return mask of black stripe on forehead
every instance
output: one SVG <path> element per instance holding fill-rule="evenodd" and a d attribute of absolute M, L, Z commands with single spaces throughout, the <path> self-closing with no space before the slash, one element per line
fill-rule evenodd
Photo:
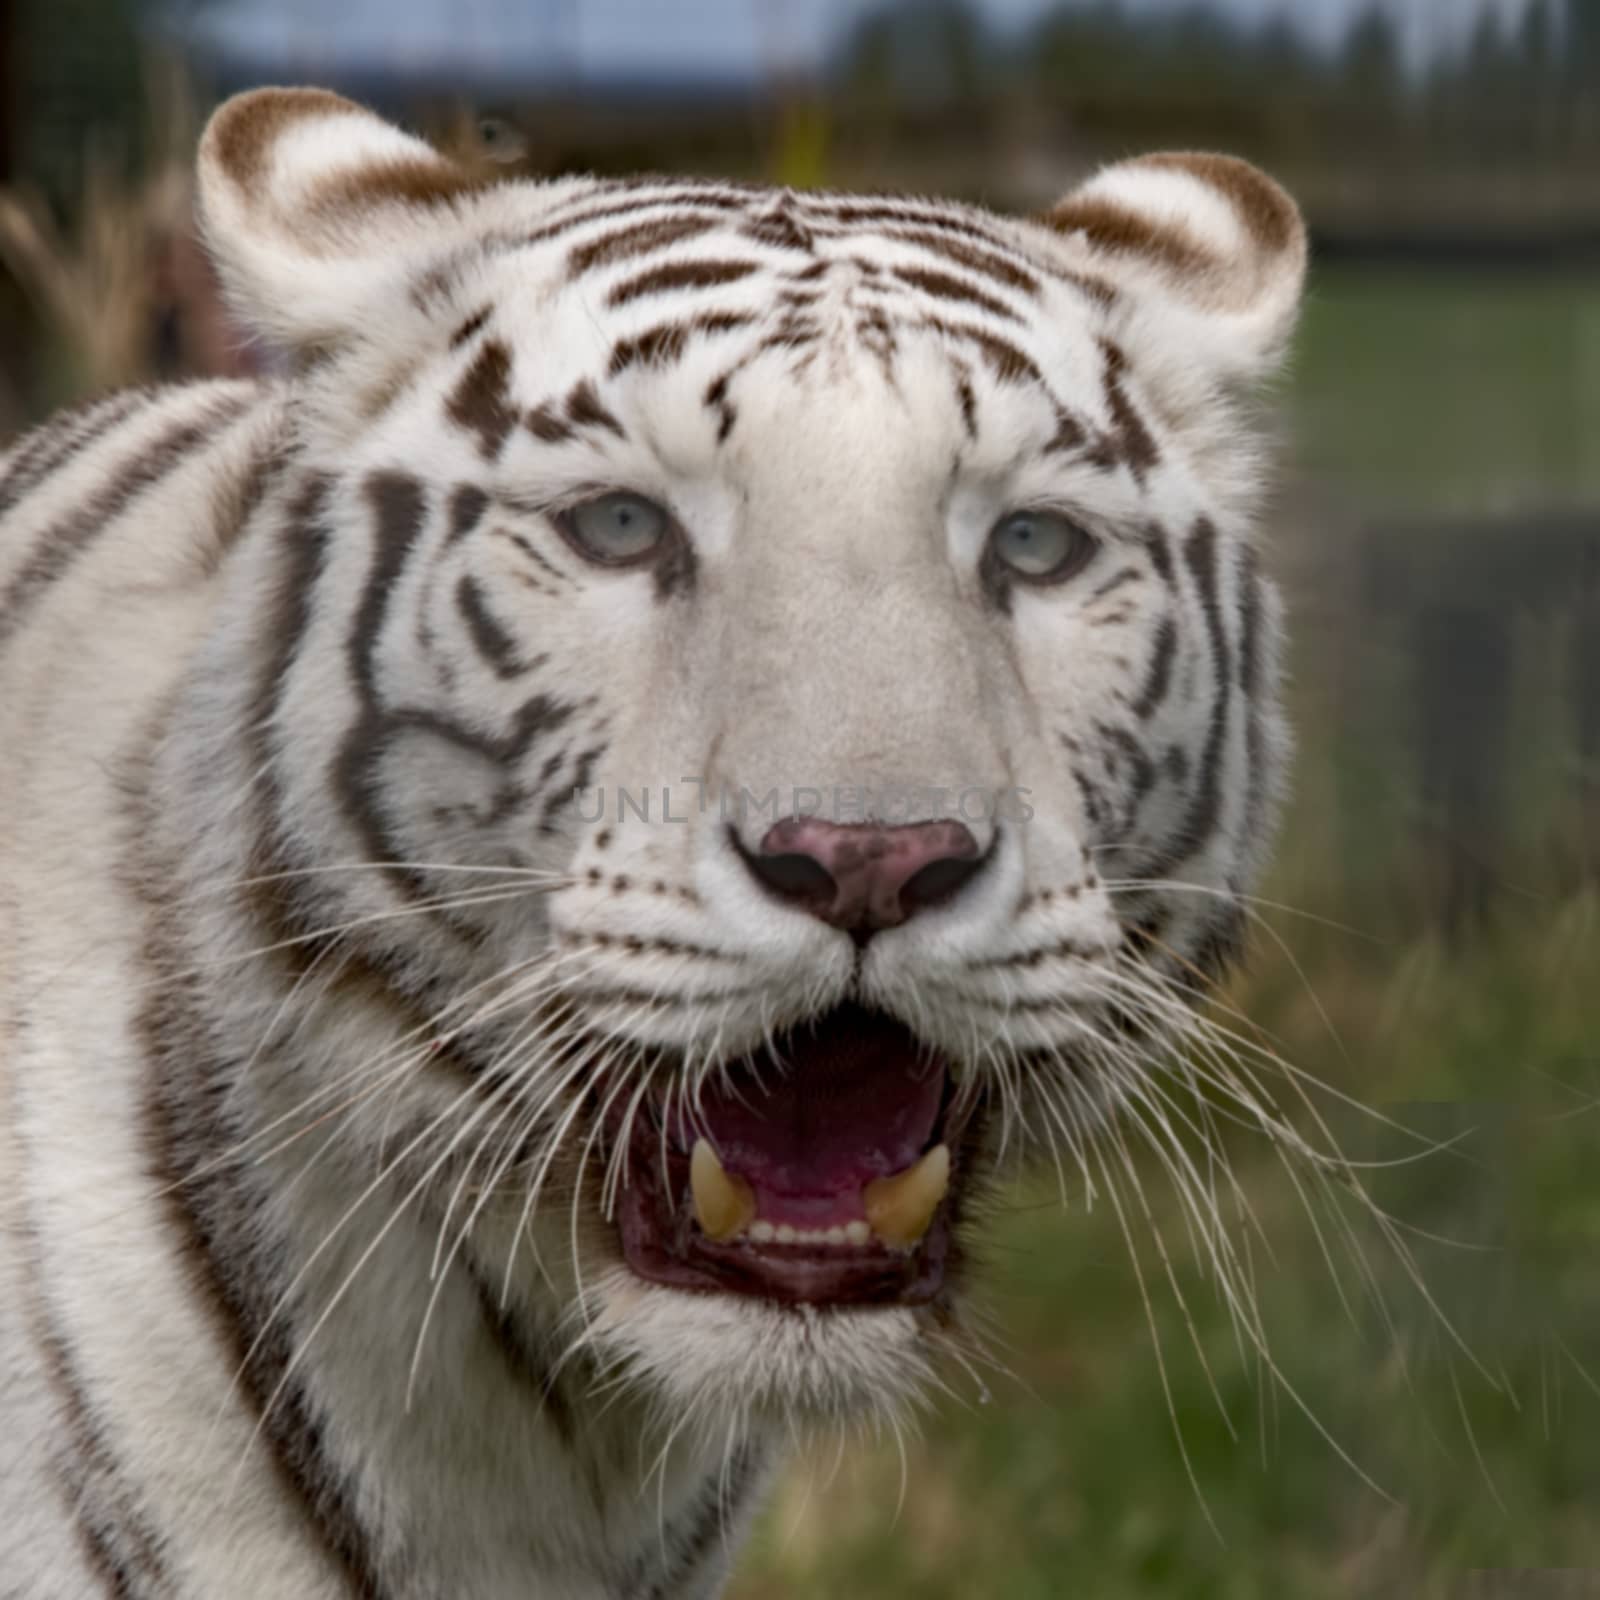
<path fill-rule="evenodd" d="M 573 248 L 567 259 L 567 275 L 574 280 L 597 268 L 636 258 L 715 229 L 723 225 L 719 216 L 669 215 L 630 224 Z"/>
<path fill-rule="evenodd" d="M 922 318 L 918 325 L 933 329 L 949 338 L 969 345 L 975 348 L 997 381 L 1003 384 L 1017 384 L 1027 380 L 1046 388 L 1043 374 L 1031 357 L 998 334 L 971 324 L 953 324 L 937 317 Z"/>
<path fill-rule="evenodd" d="M 635 365 L 668 365 L 682 358 L 692 338 L 699 335 L 716 335 L 752 326 L 757 320 L 751 313 L 703 313 L 681 321 L 656 326 L 639 335 L 621 340 L 614 346 L 608 365 L 609 374 L 613 376 Z"/>
<path fill-rule="evenodd" d="M 488 460 L 496 459 L 517 419 L 510 395 L 511 351 L 497 338 L 485 342 L 447 399 L 446 414 L 453 423 L 476 436 L 480 453 Z"/>
<path fill-rule="evenodd" d="M 916 246 L 935 254 L 977 275 L 989 278 L 1010 289 L 1036 298 L 1042 288 L 1038 277 L 1022 263 L 991 249 L 946 236 L 933 229 L 913 227 L 902 228 L 886 227 L 880 231 L 885 239 Z"/>
<path fill-rule="evenodd" d="M 614 286 L 606 297 L 607 307 L 616 307 L 640 299 L 664 293 L 721 286 L 747 277 L 759 270 L 759 263 L 747 260 L 713 260 L 694 259 L 667 263 L 647 270 Z"/>
<path fill-rule="evenodd" d="M 1020 322 L 1018 314 L 1002 302 L 964 279 L 949 273 L 926 268 L 897 265 L 890 270 L 900 282 L 932 297 L 968 305 L 1009 322 Z"/>

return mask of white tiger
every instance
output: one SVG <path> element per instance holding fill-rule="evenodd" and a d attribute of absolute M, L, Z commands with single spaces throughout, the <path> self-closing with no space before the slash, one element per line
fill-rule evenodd
<path fill-rule="evenodd" d="M 1238 397 L 1280 361 L 1303 284 L 1305 236 L 1293 203 L 1259 172 L 1224 156 L 1162 155 L 1112 166 L 1036 221 L 917 199 L 806 194 L 670 179 L 487 182 L 332 94 L 268 89 L 225 104 L 198 156 L 204 227 L 237 311 L 299 362 L 284 382 L 202 384 L 105 398 L 24 438 L 0 467 L 0 1589 L 9 1600 L 711 1595 L 794 1427 L 896 1412 L 961 1332 L 963 1206 L 1008 1151 L 1082 1145 L 1103 1112 L 1139 1091 L 1158 984 L 1181 1005 L 1228 959 L 1270 828 L 1283 755 L 1275 595 L 1257 570 L 1249 526 L 1262 455 Z"/>

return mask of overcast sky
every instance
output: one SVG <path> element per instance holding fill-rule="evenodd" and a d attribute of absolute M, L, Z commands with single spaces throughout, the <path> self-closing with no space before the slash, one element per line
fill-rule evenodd
<path fill-rule="evenodd" d="M 559 61 L 561 75 L 606 76 L 747 77 L 781 65 L 813 65 L 844 26 L 874 8 L 874 0 L 334 0 L 217 0 L 208 29 L 230 52 L 302 72 L 380 64 L 393 70 L 481 70 Z M 1248 22 L 1288 16 L 1311 37 L 1330 43 L 1356 16 L 1378 4 L 1396 20 L 1410 56 L 1422 61 L 1461 42 L 1486 10 L 1514 22 L 1529 0 L 1212 0 L 1218 9 Z M 977 0 L 980 9 L 1002 25 L 1028 21 L 1057 0 Z M 1158 12 L 1193 0 L 1122 0 L 1129 10 Z"/>

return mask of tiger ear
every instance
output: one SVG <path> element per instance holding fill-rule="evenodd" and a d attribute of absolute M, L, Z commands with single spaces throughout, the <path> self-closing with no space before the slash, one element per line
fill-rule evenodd
<path fill-rule="evenodd" d="M 486 183 L 483 176 L 458 166 L 428 145 L 334 94 L 319 90 L 268 88 L 235 95 L 212 114 L 198 152 L 198 197 L 202 228 L 232 306 L 248 326 L 279 343 L 298 348 L 335 342 L 378 314 L 381 286 L 445 237 L 461 205 Z"/>
<path fill-rule="evenodd" d="M 1217 378 L 1247 380 L 1263 375 L 1280 363 L 1298 313 L 1307 265 L 1307 235 L 1298 207 L 1278 184 L 1247 162 L 1215 153 L 1155 154 L 1109 166 L 1066 197 L 1040 220 L 1064 237 L 1081 266 L 1105 278 L 1135 303 L 1137 324 L 1166 317 L 1158 335 L 1170 351 L 1175 340 Z"/>

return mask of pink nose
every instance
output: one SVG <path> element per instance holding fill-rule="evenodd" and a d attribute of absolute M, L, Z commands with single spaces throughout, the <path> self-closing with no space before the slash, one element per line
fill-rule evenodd
<path fill-rule="evenodd" d="M 982 866 L 980 847 L 972 833 L 959 821 L 947 820 L 895 826 L 875 823 L 838 824 L 815 817 L 791 817 L 781 820 L 768 830 L 755 854 L 742 852 L 754 875 L 780 899 L 850 933 L 862 944 L 875 932 L 903 923 L 918 911 L 952 898 Z"/>

